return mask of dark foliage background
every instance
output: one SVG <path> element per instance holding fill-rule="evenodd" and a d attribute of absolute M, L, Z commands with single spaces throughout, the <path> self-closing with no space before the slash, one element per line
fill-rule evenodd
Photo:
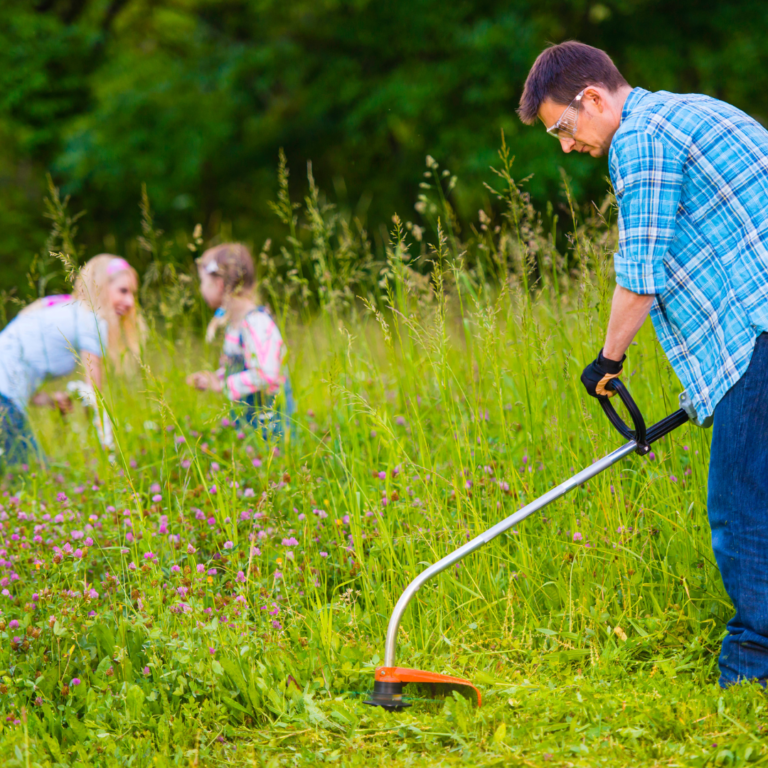
<path fill-rule="evenodd" d="M 188 231 L 199 221 L 207 238 L 220 232 L 258 243 L 280 226 L 266 203 L 275 195 L 278 149 L 285 147 L 296 197 L 301 196 L 305 162 L 313 160 L 316 180 L 340 206 L 361 217 L 376 240 L 396 212 L 418 223 L 414 206 L 427 152 L 460 177 L 451 200 L 460 217 L 468 221 L 487 200 L 484 187 L 504 130 L 519 178 L 533 174 L 529 188 L 537 201 L 562 201 L 559 168 L 564 167 L 581 202 L 604 196 L 606 162 L 564 155 L 543 131 L 521 125 L 514 112 L 529 65 L 545 44 L 573 38 L 607 49 L 632 84 L 652 89 L 704 92 L 729 101 L 762 120 L 768 115 L 768 4 L 756 1 L 663 0 L 385 0 L 4 0 L 0 20 L 0 289 L 23 288 L 30 259 L 44 248 L 48 225 L 42 213 L 46 171 L 73 199 L 72 210 L 86 210 L 78 235 L 86 256 L 104 250 L 124 252 L 139 230 L 140 185 L 145 182 L 159 222 L 168 233 Z"/>

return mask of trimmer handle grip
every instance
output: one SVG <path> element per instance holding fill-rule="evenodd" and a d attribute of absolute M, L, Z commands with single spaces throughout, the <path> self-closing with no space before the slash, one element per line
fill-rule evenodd
<path fill-rule="evenodd" d="M 607 382 L 606 387 L 614 390 L 626 407 L 633 421 L 634 431 L 629 428 L 615 410 L 608 396 L 599 398 L 600 404 L 608 418 L 620 434 L 630 440 L 634 440 L 638 445 L 637 453 L 646 454 L 649 449 L 647 438 L 645 421 L 638 407 L 625 386 L 617 377 Z"/>

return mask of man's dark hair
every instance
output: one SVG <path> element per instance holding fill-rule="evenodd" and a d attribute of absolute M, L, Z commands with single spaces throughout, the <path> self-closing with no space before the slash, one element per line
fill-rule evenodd
<path fill-rule="evenodd" d="M 517 112 L 521 120 L 528 125 L 535 123 L 542 102 L 548 98 L 559 104 L 568 105 L 579 92 L 588 86 L 600 85 L 613 92 L 628 84 L 611 59 L 603 50 L 575 41 L 569 41 L 546 48 L 537 58 L 527 77 Z"/>

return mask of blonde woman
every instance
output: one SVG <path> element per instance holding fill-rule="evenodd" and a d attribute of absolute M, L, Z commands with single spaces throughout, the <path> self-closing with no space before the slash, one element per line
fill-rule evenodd
<path fill-rule="evenodd" d="M 206 251 L 198 261 L 201 293 L 208 306 L 217 311 L 206 336 L 210 341 L 219 327 L 225 326 L 221 365 L 217 372 L 202 371 L 191 374 L 186 381 L 197 389 L 222 392 L 233 402 L 237 415 L 254 427 L 261 427 L 265 438 L 280 435 L 283 430 L 283 417 L 290 417 L 295 410 L 288 372 L 285 365 L 286 350 L 280 331 L 266 308 L 257 305 L 254 299 L 254 267 L 250 251 L 242 244 L 230 243 L 217 246 Z"/>
<path fill-rule="evenodd" d="M 80 272 L 72 295 L 49 296 L 31 303 L 0 333 L 0 462 L 12 465 L 38 451 L 26 417 L 27 403 L 58 408 L 63 414 L 73 409 L 69 394 L 61 392 L 35 394 L 44 379 L 67 376 L 81 362 L 86 383 L 75 383 L 69 391 L 77 391 L 87 404 L 95 405 L 94 387 L 101 388 L 104 374 L 103 358 L 105 351 L 117 370 L 122 370 L 128 358 L 138 355 L 140 327 L 137 320 L 135 298 L 138 285 L 137 274 L 123 258 L 104 253 L 89 260 Z M 96 417 L 102 443 L 109 444 L 108 423 Z"/>

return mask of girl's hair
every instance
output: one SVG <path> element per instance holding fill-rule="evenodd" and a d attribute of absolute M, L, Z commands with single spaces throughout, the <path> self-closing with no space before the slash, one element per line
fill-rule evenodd
<path fill-rule="evenodd" d="M 75 283 L 72 299 L 81 302 L 107 323 L 108 337 L 104 340 L 109 358 L 118 370 L 123 370 L 125 353 L 129 352 L 136 356 L 140 355 L 140 344 L 146 328 L 142 318 L 137 314 L 136 303 L 125 315 L 119 316 L 114 310 L 108 296 L 109 284 L 115 279 L 126 272 L 130 272 L 138 288 L 138 274 L 123 258 L 110 254 L 100 254 L 90 259 L 80 270 Z M 36 311 L 50 305 L 44 299 L 39 299 L 24 309 L 23 312 Z"/>
<path fill-rule="evenodd" d="M 211 320 L 207 328 L 205 336 L 207 341 L 211 342 L 220 328 L 226 326 L 228 320 L 227 305 L 229 297 L 252 294 L 254 290 L 254 265 L 252 256 L 247 247 L 239 243 L 225 243 L 206 250 L 197 261 L 198 271 L 222 277 L 224 284 L 224 290 L 223 313 L 217 313 Z"/>
<path fill-rule="evenodd" d="M 209 249 L 197 260 L 198 270 L 222 277 L 224 281 L 225 297 L 238 295 L 252 291 L 254 284 L 254 263 L 250 252 L 245 245 L 238 243 L 224 243 Z"/>

